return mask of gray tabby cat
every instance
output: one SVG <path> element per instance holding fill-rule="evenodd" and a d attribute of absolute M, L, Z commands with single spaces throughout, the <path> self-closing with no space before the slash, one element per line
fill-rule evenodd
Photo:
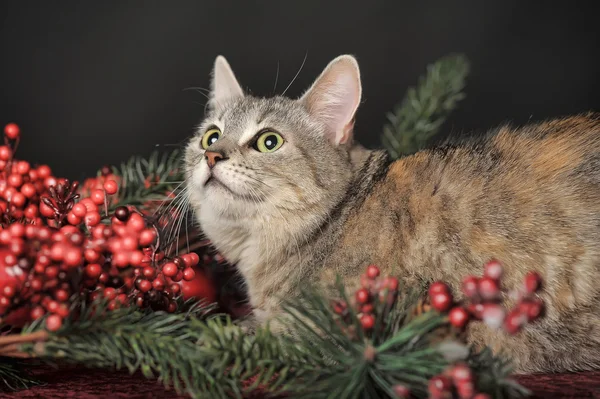
<path fill-rule="evenodd" d="M 255 319 L 260 324 L 277 315 L 281 298 L 296 295 L 298 288 L 309 283 L 332 283 L 335 275 L 341 275 L 350 285 L 355 283 L 367 264 L 376 263 L 386 275 L 396 266 L 395 273 L 406 284 L 442 279 L 458 292 L 463 275 L 480 273 L 483 263 L 495 257 L 505 266 L 504 284 L 511 288 L 520 283 L 528 270 L 536 270 L 546 279 L 542 296 L 547 305 L 547 316 L 514 338 L 480 325 L 469 329 L 469 340 L 476 346 L 486 345 L 511 355 L 519 372 L 598 369 L 600 363 L 600 121 L 597 115 L 583 115 L 534 124 L 516 130 L 506 126 L 474 139 L 452 143 L 391 162 L 383 151 L 370 151 L 353 142 L 354 117 L 362 96 L 358 62 L 347 55 L 334 59 L 301 98 L 258 98 L 245 95 L 224 57 L 216 58 L 208 113 L 188 145 L 185 157 L 189 200 L 202 230 L 226 259 L 237 266 L 246 283 Z"/>

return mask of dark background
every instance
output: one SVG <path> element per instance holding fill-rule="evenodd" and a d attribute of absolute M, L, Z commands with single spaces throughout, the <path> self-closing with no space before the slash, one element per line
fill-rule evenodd
<path fill-rule="evenodd" d="M 356 54 L 362 69 L 364 98 L 356 123 L 359 140 L 371 147 L 378 146 L 385 115 L 424 71 L 427 64 L 450 52 L 464 52 L 473 64 L 465 100 L 444 127 L 445 134 L 486 129 L 509 119 L 518 123 L 591 110 L 600 110 L 600 30 L 593 2 L 567 2 L 485 1 L 240 1 L 93 1 L 92 2 L 6 1 L 0 2 L 0 124 L 15 121 L 21 125 L 24 137 L 17 156 L 33 162 L 50 164 L 58 176 L 78 178 L 92 173 L 103 164 L 116 164 L 134 154 L 148 154 L 158 145 L 181 145 L 202 116 L 204 99 L 200 93 L 185 88 L 209 85 L 209 74 L 216 54 L 225 54 L 243 85 L 257 95 L 271 95 L 279 62 L 278 93 L 282 93 L 308 53 L 305 66 L 287 94 L 297 97 L 335 56 L 344 53 Z"/>

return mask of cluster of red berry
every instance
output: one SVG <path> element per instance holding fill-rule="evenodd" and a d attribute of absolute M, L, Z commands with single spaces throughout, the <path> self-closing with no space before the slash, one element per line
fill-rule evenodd
<path fill-rule="evenodd" d="M 5 126 L 5 146 L 0 146 L 0 281 L 0 321 L 7 324 L 20 325 L 47 315 L 46 327 L 53 332 L 62 326 L 63 319 L 71 314 L 73 303 L 78 299 L 95 299 L 100 296 L 106 298 L 109 309 L 132 305 L 173 312 L 177 309 L 176 298 L 182 293 L 181 282 L 194 279 L 199 257 L 194 253 L 168 258 L 161 247 L 158 229 L 137 208 L 120 206 L 110 216 L 108 204 L 118 202 L 118 180 L 107 167 L 100 177 L 84 183 L 84 190 L 80 190 L 77 183 L 54 177 L 48 166 L 31 167 L 27 161 L 19 161 L 13 158 L 20 136 L 19 127 L 13 123 Z"/>
<path fill-rule="evenodd" d="M 432 307 L 441 312 L 448 312 L 449 323 L 460 329 L 464 329 L 471 320 L 481 320 L 492 328 L 503 328 L 508 334 L 514 334 L 518 332 L 529 322 L 533 322 L 543 314 L 544 304 L 540 298 L 535 296 L 541 287 L 542 277 L 536 272 L 530 272 L 525 275 L 523 286 L 512 292 L 510 296 L 517 301 L 516 305 L 509 311 L 501 304 L 504 292 L 501 285 L 501 279 L 503 272 L 503 266 L 497 261 L 493 260 L 484 265 L 484 272 L 482 277 L 468 276 L 463 280 L 462 290 L 467 300 L 462 303 L 455 303 L 450 288 L 444 282 L 435 282 L 429 286 L 429 296 Z"/>
<path fill-rule="evenodd" d="M 396 300 L 398 293 L 398 287 L 399 283 L 397 278 L 391 277 L 380 278 L 380 269 L 374 265 L 369 265 L 363 275 L 361 275 L 361 288 L 356 291 L 352 305 L 359 319 L 362 329 L 366 332 L 372 331 L 375 327 L 377 316 L 383 317 L 384 313 L 390 310 Z M 353 327 L 350 322 L 350 316 L 348 308 L 348 304 L 344 301 L 335 301 L 333 305 L 335 313 L 341 316 L 341 320 L 345 322 L 344 328 L 350 332 Z"/>
<path fill-rule="evenodd" d="M 429 399 L 451 399 L 455 398 L 462 399 L 491 399 L 491 396 L 485 393 L 476 393 L 475 375 L 472 369 L 466 363 L 458 363 L 449 367 L 442 373 L 430 379 L 428 385 Z M 406 385 L 398 384 L 392 387 L 396 396 L 401 399 L 407 399 L 411 397 L 411 391 Z"/>
<path fill-rule="evenodd" d="M 483 393 L 477 393 L 474 373 L 468 365 L 464 363 L 458 363 L 449 367 L 442 374 L 432 377 L 429 381 L 428 387 L 429 393 L 429 399 L 450 399 L 454 398 L 465 399 L 491 399 L 490 395 Z"/>

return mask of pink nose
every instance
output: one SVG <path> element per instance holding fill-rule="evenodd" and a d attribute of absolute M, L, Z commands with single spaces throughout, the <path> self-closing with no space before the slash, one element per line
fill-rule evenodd
<path fill-rule="evenodd" d="M 211 151 L 206 151 L 205 153 L 205 157 L 207 161 L 207 163 L 210 169 L 212 169 L 218 161 L 223 160 L 224 158 L 222 154 L 217 152 Z"/>

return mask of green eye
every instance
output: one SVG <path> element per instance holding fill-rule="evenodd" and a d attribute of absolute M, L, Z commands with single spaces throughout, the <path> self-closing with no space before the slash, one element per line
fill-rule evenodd
<path fill-rule="evenodd" d="M 273 152 L 279 149 L 284 143 L 284 139 L 277 133 L 269 131 L 264 133 L 259 137 L 254 146 L 255 149 L 260 152 L 265 153 Z"/>
<path fill-rule="evenodd" d="M 206 149 L 220 138 L 221 134 L 221 133 L 220 129 L 216 128 L 212 128 L 207 131 L 202 138 L 201 143 L 202 149 Z"/>

